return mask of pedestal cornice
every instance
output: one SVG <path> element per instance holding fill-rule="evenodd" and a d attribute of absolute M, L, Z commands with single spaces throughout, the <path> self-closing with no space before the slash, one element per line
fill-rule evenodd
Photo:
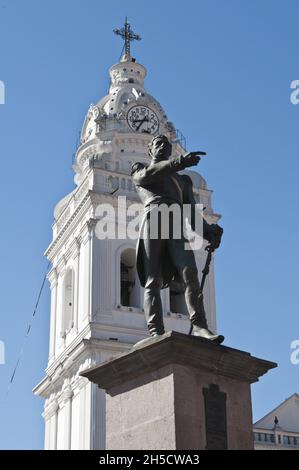
<path fill-rule="evenodd" d="M 80 374 L 107 391 L 120 385 L 124 382 L 137 377 L 145 373 L 153 372 L 169 364 L 178 364 L 208 371 L 227 377 L 244 381 L 250 383 L 254 383 L 269 370 L 276 367 L 276 363 L 254 357 L 249 353 L 228 347 L 215 344 L 208 340 L 191 336 L 174 331 L 170 331 L 158 337 L 150 338 L 133 348 L 129 351 L 114 358 L 107 362 L 84 371 Z"/>

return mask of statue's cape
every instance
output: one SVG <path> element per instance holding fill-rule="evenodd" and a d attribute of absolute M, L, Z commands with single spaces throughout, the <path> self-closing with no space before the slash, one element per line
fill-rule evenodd
<path fill-rule="evenodd" d="M 137 242 L 136 251 L 136 262 L 137 270 L 141 286 L 145 288 L 146 279 L 145 272 L 146 274 L 145 263 L 148 261 L 146 256 L 145 245 L 150 236 L 150 222 L 148 216 L 148 212 L 146 212 L 143 217 L 140 226 L 140 230 L 139 237 Z M 162 289 L 169 287 L 170 283 L 173 279 L 177 277 L 176 269 L 172 262 L 167 250 L 164 252 L 163 250 L 163 261 L 161 264 L 161 270 L 160 274 L 162 282 Z"/>

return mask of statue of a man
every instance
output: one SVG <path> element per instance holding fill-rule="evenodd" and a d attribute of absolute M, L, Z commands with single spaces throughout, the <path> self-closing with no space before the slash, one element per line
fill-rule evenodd
<path fill-rule="evenodd" d="M 131 173 L 139 196 L 144 206 L 144 215 L 137 247 L 137 270 L 141 284 L 144 288 L 144 309 L 149 331 L 152 336 L 162 335 L 164 331 L 163 314 L 160 293 L 161 289 L 167 287 L 174 278 L 179 280 L 184 286 L 186 306 L 189 313 L 191 324 L 191 333 L 195 336 L 199 336 L 220 343 L 224 340 L 224 336 L 215 334 L 209 330 L 204 307 L 203 297 L 198 278 L 198 273 L 193 250 L 185 250 L 186 239 L 183 232 L 179 238 L 172 236 L 174 232 L 170 230 L 170 237 L 162 237 L 160 227 L 157 236 L 151 237 L 150 218 L 153 210 L 165 203 L 168 207 L 176 203 L 182 208 L 184 204 L 190 204 L 192 209 L 191 226 L 195 230 L 195 202 L 193 194 L 192 180 L 189 176 L 176 173 L 186 168 L 197 165 L 200 159 L 201 152 L 191 152 L 179 157 L 171 158 L 172 146 L 167 137 L 162 134 L 154 137 L 149 145 L 149 155 L 152 162 L 147 166 L 141 163 L 133 164 Z M 223 229 L 216 224 L 208 224 L 203 217 L 203 238 L 209 241 L 212 250 L 220 245 Z M 182 215 L 181 223 L 184 224 Z"/>

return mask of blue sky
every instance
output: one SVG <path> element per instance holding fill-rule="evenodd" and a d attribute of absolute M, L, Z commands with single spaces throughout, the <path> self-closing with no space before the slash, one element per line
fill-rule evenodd
<path fill-rule="evenodd" d="M 145 1 L 59 0 L 0 0 L 0 78 L 6 85 L 6 105 L 0 105 L 1 206 L 0 278 L 1 294 L 0 338 L 6 345 L 6 365 L 0 365 L 0 448 L 41 449 L 43 444 L 42 400 L 32 395 L 31 389 L 42 379 L 48 356 L 49 310 L 49 290 L 47 285 L 15 379 L 7 398 L 3 398 L 30 319 L 41 282 L 47 266 L 43 253 L 51 239 L 54 204 L 73 188 L 72 158 L 82 123 L 90 103 L 95 102 L 106 93 L 109 85 L 108 68 L 119 59 L 122 45 L 111 29 L 121 26 L 126 14 L 143 40 L 133 44 L 134 56 L 149 70 L 145 88 L 161 102 L 170 118 L 186 137 L 188 149 L 203 149 L 209 154 L 200 164 L 200 171 L 212 189 L 214 210 L 222 215 L 223 243 L 217 254 L 216 267 L 216 285 L 218 328 L 226 337 L 226 344 L 279 363 L 279 368 L 269 373 L 253 386 L 254 418 L 259 418 L 291 394 L 298 391 L 299 366 L 290 363 L 290 342 L 299 338 L 298 301 L 299 259 L 297 245 L 299 237 L 298 209 L 299 139 L 299 107 L 290 103 L 290 83 L 299 77 L 298 54 L 298 25 L 299 5 L 297 0 L 226 0 Z"/>

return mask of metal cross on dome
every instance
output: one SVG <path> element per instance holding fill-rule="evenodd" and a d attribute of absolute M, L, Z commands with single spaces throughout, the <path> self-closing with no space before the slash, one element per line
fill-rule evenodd
<path fill-rule="evenodd" d="M 142 39 L 140 35 L 134 33 L 130 25 L 127 20 L 127 16 L 125 19 L 125 24 L 123 28 L 119 29 L 114 29 L 113 32 L 117 35 L 121 36 L 124 39 L 125 43 L 124 48 L 125 46 L 125 55 L 129 57 L 130 57 L 130 43 L 134 40 L 140 40 Z"/>

